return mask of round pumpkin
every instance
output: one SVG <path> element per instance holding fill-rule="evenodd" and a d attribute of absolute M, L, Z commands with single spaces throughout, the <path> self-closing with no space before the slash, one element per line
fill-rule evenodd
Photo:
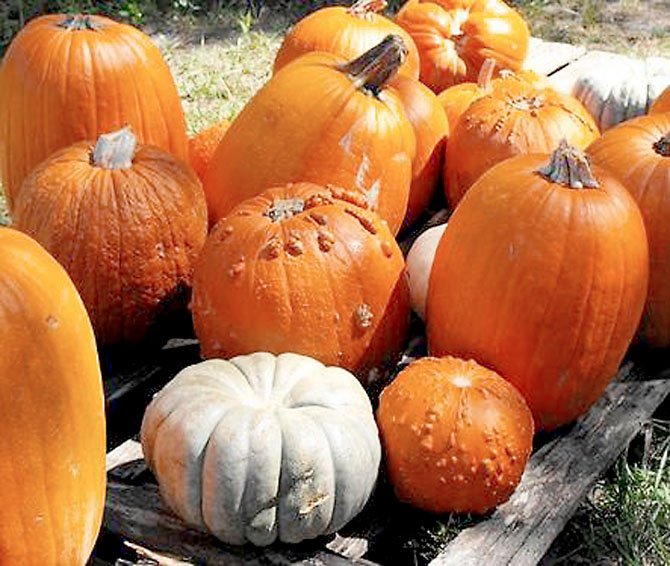
<path fill-rule="evenodd" d="M 401 101 L 386 85 L 398 69 L 406 51 L 401 38 L 391 36 L 349 64 L 341 57 L 325 53 L 311 53 L 303 56 L 274 76 L 248 104 L 233 123 L 217 149 L 204 184 L 212 224 L 230 212 L 232 208 L 247 198 L 257 195 L 269 187 L 289 182 L 331 183 L 364 194 L 373 210 L 386 220 L 394 234 L 399 230 L 406 212 L 416 142 L 412 126 L 405 114 Z"/>
<path fill-rule="evenodd" d="M 188 144 L 180 98 L 169 70 L 158 49 L 146 35 L 137 29 L 101 16 L 52 14 L 33 19 L 15 37 L 4 56 L 0 70 L 0 174 L 11 210 L 22 183 L 31 170 L 53 153 L 78 141 L 95 139 L 100 135 L 130 124 L 141 142 L 158 146 L 188 161 Z"/>
<path fill-rule="evenodd" d="M 532 415 L 521 394 L 498 374 L 475 363 L 451 357 L 426 357 L 410 363 L 381 394 L 377 418 L 385 452 L 389 478 L 399 499 L 419 508 L 436 513 L 454 512 L 483 514 L 507 500 L 518 485 L 531 451 L 534 428 Z"/>
<path fill-rule="evenodd" d="M 655 100 L 652 105 L 649 112 L 652 114 L 657 113 L 663 113 L 670 112 L 670 86 L 668 86 Z"/>
<path fill-rule="evenodd" d="M 162 497 L 173 510 L 189 524 L 214 535 L 226 543 L 239 545 L 247 542 L 264 547 L 278 539 L 289 544 L 336 532 L 362 510 L 377 480 L 381 449 L 370 402 L 363 388 L 351 374 L 341 368 L 325 366 L 316 360 L 289 352 L 276 356 L 262 352 L 226 360 L 210 360 L 184 369 L 153 399 L 145 414 L 141 429 L 141 439 L 146 461 L 157 477 Z"/>
<path fill-rule="evenodd" d="M 530 35 L 527 25 L 521 15 L 501 0 L 409 0 L 397 15 L 395 21 L 409 33 L 418 48 L 420 63 L 420 80 L 436 93 L 456 84 L 476 81 L 481 67 L 487 58 L 495 59 L 500 69 L 520 70 L 526 57 Z"/>
<path fill-rule="evenodd" d="M 61 266 L 36 242 L 18 231 L 0 227 L 0 375 L 2 405 L 0 413 L 0 447 L 5 463 L 0 469 L 3 494 L 0 509 L 0 558 L 4 564 L 85 564 L 92 550 L 101 525 L 105 496 L 105 418 L 102 382 L 93 332 L 83 304 L 74 286 Z"/>
<path fill-rule="evenodd" d="M 427 335 L 430 354 L 471 358 L 501 374 L 521 391 L 534 414 L 538 428 L 551 429 L 575 420 L 595 402 L 617 371 L 639 323 L 647 291 L 649 261 L 646 236 L 641 214 L 631 195 L 613 175 L 594 165 L 592 171 L 581 151 L 562 143 L 551 156 L 542 154 L 522 155 L 506 160 L 485 173 L 468 192 L 451 217 L 436 252 L 427 295 Z"/>
<path fill-rule="evenodd" d="M 230 125 L 230 121 L 224 120 L 200 131 L 189 139 L 189 153 L 191 166 L 196 173 L 199 179 L 202 181 L 209 167 L 215 151 Z"/>
<path fill-rule="evenodd" d="M 227 357 L 259 351 L 278 353 L 291 351 L 313 357 L 329 365 L 337 365 L 354 372 L 364 380 L 375 377 L 374 369 L 399 357 L 407 335 L 409 316 L 409 303 L 403 256 L 386 224 L 368 210 L 363 197 L 358 193 L 308 184 L 296 184 L 267 190 L 261 195 L 243 202 L 212 229 L 195 268 L 192 308 L 196 333 L 204 358 Z"/>
<path fill-rule="evenodd" d="M 407 255 L 406 262 L 411 306 L 414 311 L 421 319 L 425 321 L 425 307 L 430 275 L 437 247 L 448 223 L 443 223 L 425 230 L 412 245 Z"/>
<path fill-rule="evenodd" d="M 649 245 L 650 261 L 649 291 L 640 331 L 642 339 L 651 347 L 670 348 L 670 140 L 670 114 L 653 114 L 628 121 L 610 130 L 592 144 L 587 150 L 591 160 L 616 176 L 632 194 L 639 206 L 643 216 Z"/>
<path fill-rule="evenodd" d="M 40 242 L 66 269 L 80 293 L 90 315 L 97 338 L 102 344 L 140 341 L 160 317 L 171 309 L 185 306 L 195 260 L 205 240 L 207 227 L 206 204 L 200 183 L 190 167 L 155 146 L 137 145 L 131 130 L 123 129 L 114 133 L 101 136 L 97 142 L 80 142 L 57 152 L 34 170 L 24 183 L 13 214 L 14 225 Z"/>
<path fill-rule="evenodd" d="M 380 42 L 390 33 L 402 37 L 408 51 L 406 60 L 399 69 L 400 73 L 418 80 L 419 74 L 419 55 L 412 39 L 406 31 L 391 20 L 380 14 L 387 6 L 386 0 L 356 0 L 350 7 L 330 6 L 316 10 L 295 24 L 287 33 L 277 53 L 274 64 L 274 73 L 298 57 L 310 52 L 316 51 L 332 53 L 349 60 L 357 57 Z"/>

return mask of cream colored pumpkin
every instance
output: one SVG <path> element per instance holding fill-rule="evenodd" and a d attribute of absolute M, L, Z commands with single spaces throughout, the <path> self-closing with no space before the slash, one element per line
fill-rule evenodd
<path fill-rule="evenodd" d="M 429 278 L 438 244 L 447 225 L 444 223 L 430 228 L 424 231 L 411 246 L 406 258 L 411 307 L 421 319 L 425 319 L 425 309 Z"/>
<path fill-rule="evenodd" d="M 153 399 L 145 414 L 141 430 L 141 440 L 147 464 L 156 475 L 164 501 L 187 523 L 213 534 L 225 543 L 267 545 L 277 540 L 292 543 L 335 532 L 359 513 L 369 498 L 377 478 L 381 449 L 370 401 L 357 379 L 343 368 L 325 366 L 312 358 L 290 353 L 277 356 L 267 353 L 255 353 L 228 360 L 210 360 L 185 368 Z"/>

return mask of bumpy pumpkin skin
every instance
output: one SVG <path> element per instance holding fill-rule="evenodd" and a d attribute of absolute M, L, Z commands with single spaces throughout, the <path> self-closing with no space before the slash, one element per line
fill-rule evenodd
<path fill-rule="evenodd" d="M 618 178 L 632 194 L 639 206 L 644 219 L 649 246 L 650 262 L 649 292 L 640 330 L 641 339 L 651 347 L 666 348 L 670 346 L 670 249 L 670 114 L 655 114 L 628 121 L 610 130 L 592 144 L 587 151 L 593 162 L 608 170 Z"/>
<path fill-rule="evenodd" d="M 417 360 L 404 369 L 382 393 L 377 416 L 384 447 L 389 478 L 399 499 L 430 512 L 485 513 L 508 499 L 518 484 L 531 451 L 534 428 L 532 415 L 521 394 L 508 382 L 494 372 L 475 363 L 447 356 L 443 358 L 428 357 Z"/>
<path fill-rule="evenodd" d="M 402 350 L 407 334 L 409 317 L 409 298 L 402 254 L 386 224 L 364 208 L 366 202 L 356 193 L 304 183 L 271 189 L 241 204 L 213 228 L 195 268 L 192 306 L 195 329 L 204 358 L 227 357 L 259 351 L 278 353 L 290 351 L 313 357 L 329 365 L 336 365 L 352 371 L 365 381 L 371 376 L 370 371 L 396 358 Z"/>
<path fill-rule="evenodd" d="M 381 453 L 381 448 L 370 402 L 364 390 L 352 375 L 341 368 L 328 367 L 308 357 L 287 353 L 276 356 L 261 352 L 228 360 L 211 360 L 187 368 L 178 374 L 154 399 L 146 411 L 142 425 L 141 438 L 146 461 L 157 477 L 163 498 L 173 510 L 191 525 L 210 532 L 227 543 L 265 546 L 277 540 L 291 544 L 335 532 L 362 510 L 376 482 Z"/>
<path fill-rule="evenodd" d="M 130 124 L 142 143 L 149 143 L 165 149 L 184 161 L 188 161 L 188 144 L 183 113 L 178 93 L 170 72 L 158 49 L 147 36 L 135 28 L 100 16 L 75 17 L 60 14 L 38 17 L 28 23 L 17 35 L 6 52 L 0 68 L 0 173 L 11 211 L 22 182 L 32 169 L 56 151 L 79 141 L 95 139 L 102 134 Z"/>
<path fill-rule="evenodd" d="M 670 112 L 670 86 L 668 86 L 656 99 L 652 105 L 649 112 L 650 114 L 663 113 Z"/>
<path fill-rule="evenodd" d="M 34 170 L 23 186 L 13 214 L 14 225 L 40 242 L 66 269 L 80 293 L 89 313 L 98 341 L 103 344 L 140 341 L 166 309 L 179 306 L 191 285 L 194 263 L 207 234 L 207 211 L 201 184 L 190 167 L 157 147 L 140 145 L 128 169 L 109 169 L 92 163 L 93 142 L 81 142 L 58 152 Z"/>
<path fill-rule="evenodd" d="M 551 429 L 574 420 L 594 403 L 614 376 L 639 323 L 646 296 L 648 277 L 648 251 L 642 216 L 632 197 L 612 175 L 594 165 L 593 174 L 600 184 L 599 188 L 574 189 L 550 181 L 535 171 L 547 164 L 549 156 L 536 154 L 512 158 L 487 171 L 468 192 L 451 217 L 436 253 L 427 296 L 427 331 L 430 354 L 471 358 L 501 374 L 520 390 L 534 414 L 538 428 Z"/>
<path fill-rule="evenodd" d="M 203 181 L 211 163 L 214 154 L 221 140 L 227 131 L 230 125 L 230 121 L 224 120 L 201 131 L 189 138 L 189 156 L 191 166 L 196 173 L 199 179 Z"/>
<path fill-rule="evenodd" d="M 0 360 L 0 382 L 2 386 L 0 424 L 2 431 L 0 449 L 5 456 L 0 472 L 3 491 L 0 513 L 0 563 L 16 565 L 85 564 L 92 550 L 101 524 L 105 494 L 105 420 L 102 382 L 94 337 L 84 306 L 67 274 L 47 252 L 29 237 L 9 228 L 0 228 L 0 338 L 2 345 Z"/>

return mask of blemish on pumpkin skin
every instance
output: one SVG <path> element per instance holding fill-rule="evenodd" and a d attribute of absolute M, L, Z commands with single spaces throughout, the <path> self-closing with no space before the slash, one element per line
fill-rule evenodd
<path fill-rule="evenodd" d="M 333 246 L 335 242 L 335 238 L 332 232 L 324 228 L 318 230 L 317 236 L 317 240 L 319 248 L 322 252 L 328 252 Z"/>
<path fill-rule="evenodd" d="M 59 327 L 60 323 L 59 319 L 54 315 L 49 315 L 46 319 L 46 323 L 49 328 L 51 329 L 55 329 Z"/>
<path fill-rule="evenodd" d="M 287 241 L 284 247 L 287 252 L 288 253 L 293 256 L 298 256 L 304 253 L 304 245 L 300 239 L 299 234 L 292 232 L 289 236 Z"/>
<path fill-rule="evenodd" d="M 244 270 L 245 266 L 244 260 L 240 260 L 231 266 L 228 270 L 228 276 L 232 278 L 238 277 Z"/>
<path fill-rule="evenodd" d="M 357 219 L 363 228 L 371 234 L 376 236 L 377 230 L 372 220 L 368 218 L 356 210 L 350 208 L 346 208 L 345 212 L 351 216 Z"/>
<path fill-rule="evenodd" d="M 369 305 L 363 303 L 357 307 L 354 313 L 354 318 L 356 327 L 362 330 L 372 327 L 374 315 Z"/>
<path fill-rule="evenodd" d="M 393 256 L 393 248 L 390 242 L 384 240 L 381 244 L 381 250 L 385 257 L 390 258 Z"/>
<path fill-rule="evenodd" d="M 269 260 L 278 258 L 281 252 L 282 246 L 281 242 L 278 237 L 274 236 L 262 247 L 261 253 L 261 258 Z"/>

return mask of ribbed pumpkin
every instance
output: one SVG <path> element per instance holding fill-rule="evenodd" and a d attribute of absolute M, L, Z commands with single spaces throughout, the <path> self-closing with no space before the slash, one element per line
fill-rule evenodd
<path fill-rule="evenodd" d="M 274 76 L 249 103 L 233 123 L 216 151 L 204 184 L 209 210 L 210 222 L 214 223 L 245 199 L 259 194 L 269 187 L 289 182 L 329 183 L 365 194 L 372 208 L 386 220 L 394 234 L 398 231 L 405 215 L 415 151 L 415 134 L 398 97 L 385 86 L 398 69 L 406 51 L 401 38 L 391 36 L 357 59 L 348 63 L 339 56 L 325 53 L 311 53 L 303 56 Z"/>
<path fill-rule="evenodd" d="M 4 463 L 0 470 L 3 491 L 0 509 L 0 563 L 14 565 L 85 564 L 92 550 L 101 524 L 105 495 L 105 420 L 102 382 L 93 332 L 80 297 L 62 267 L 41 247 L 26 235 L 8 228 L 0 228 L 0 383 L 2 388 L 0 418 L 0 450 Z"/>
<path fill-rule="evenodd" d="M 189 153 L 191 166 L 196 173 L 199 179 L 204 180 L 204 177 L 209 168 L 214 154 L 221 140 L 227 131 L 230 125 L 230 121 L 224 120 L 201 131 L 189 138 Z"/>
<path fill-rule="evenodd" d="M 492 168 L 477 181 L 454 212 L 437 249 L 427 296 L 427 333 L 430 354 L 471 358 L 501 374 L 519 389 L 530 406 L 539 428 L 551 429 L 576 419 L 596 401 L 616 372 L 639 323 L 646 296 L 648 277 L 648 250 L 642 216 L 632 197 L 613 175 L 594 165 L 591 171 L 583 153 L 562 143 L 552 156 L 538 154 L 513 157 Z"/>
<path fill-rule="evenodd" d="M 407 333 L 409 316 L 409 299 L 402 254 L 386 224 L 367 209 L 364 198 L 358 193 L 308 184 L 298 184 L 270 189 L 259 196 L 243 202 L 213 229 L 197 262 L 194 279 L 193 308 L 195 328 L 204 358 L 227 357 L 259 351 L 278 353 L 290 351 L 313 357 L 329 365 L 336 365 L 354 372 L 365 381 L 369 371 L 396 357 L 402 350 Z"/>
<path fill-rule="evenodd" d="M 407 32 L 391 20 L 380 14 L 387 6 L 386 0 L 357 0 L 349 7 L 331 6 L 316 10 L 298 22 L 288 31 L 276 56 L 274 64 L 274 73 L 301 55 L 315 51 L 326 52 L 341 56 L 346 59 L 354 59 L 377 44 L 391 33 L 402 37 L 408 51 L 407 58 L 399 69 L 400 73 L 416 79 L 419 77 L 419 55 L 412 39 Z"/>
<path fill-rule="evenodd" d="M 663 113 L 670 112 L 670 86 L 668 86 L 656 99 L 652 105 L 649 113 L 653 114 L 656 113 Z"/>
<path fill-rule="evenodd" d="M 422 509 L 436 513 L 455 512 L 485 513 L 508 499 L 519 482 L 532 448 L 533 418 L 520 393 L 499 375 L 475 363 L 450 357 L 440 358 L 426 357 L 410 363 L 381 394 L 377 418 L 385 451 L 389 478 L 399 499 Z"/>
<path fill-rule="evenodd" d="M 476 82 L 481 66 L 488 57 L 497 60 L 499 69 L 519 70 L 526 57 L 530 35 L 527 25 L 519 13 L 500 0 L 409 0 L 397 15 L 395 21 L 409 33 L 418 48 L 420 60 L 420 80 L 436 93 L 456 84 L 467 81 Z"/>
<path fill-rule="evenodd" d="M 183 303 L 191 282 L 193 264 L 205 240 L 207 227 L 206 206 L 201 186 L 194 172 L 185 164 L 157 147 L 144 145 L 136 146 L 136 139 L 129 130 L 125 129 L 100 137 L 97 142 L 80 142 L 58 152 L 38 167 L 26 180 L 16 204 L 14 219 L 15 226 L 38 240 L 68 270 L 89 312 L 98 341 L 106 344 L 124 341 L 139 341 L 166 310 Z"/>
<path fill-rule="evenodd" d="M 613 173 L 629 190 L 637 202 L 644 218 L 650 253 L 650 269 L 649 292 L 641 327 L 641 336 L 648 346 L 670 348 L 670 114 L 654 114 L 628 121 L 610 130 L 592 144 L 587 151 L 593 162 Z"/>
<path fill-rule="evenodd" d="M 510 157 L 520 154 L 551 152 L 563 138 L 580 149 L 585 149 L 599 134 L 598 128 L 590 115 L 579 101 L 567 95 L 559 93 L 550 88 L 537 88 L 524 81 L 505 81 L 498 84 L 488 95 L 473 102 L 459 120 L 450 136 L 445 165 L 444 176 L 447 199 L 452 208 L 456 206 L 470 186 L 486 171 L 496 164 Z"/>
<path fill-rule="evenodd" d="M 11 209 L 24 179 L 32 169 L 54 152 L 82 140 L 96 139 L 99 135 L 129 125 L 134 129 L 140 142 L 154 144 L 187 161 L 188 145 L 180 99 L 170 72 L 158 49 L 147 36 L 135 28 L 101 16 L 85 15 L 70 16 L 59 14 L 35 18 L 18 33 L 5 54 L 0 71 L 0 174 Z"/>

